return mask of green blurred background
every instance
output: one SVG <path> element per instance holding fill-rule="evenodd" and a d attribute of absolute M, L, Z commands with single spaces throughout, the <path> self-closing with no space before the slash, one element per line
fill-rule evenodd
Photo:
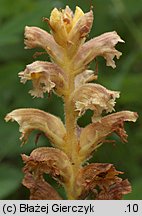
<path fill-rule="evenodd" d="M 124 53 L 120 59 L 116 61 L 117 67 L 115 70 L 105 66 L 105 61 L 100 57 L 97 59 L 99 67 L 99 78 L 98 82 L 108 88 L 121 91 L 121 98 L 117 100 L 116 111 L 125 110 L 137 111 L 139 115 L 139 120 L 135 123 L 126 123 L 126 129 L 129 135 L 127 144 L 121 143 L 117 136 L 111 137 L 116 140 L 116 145 L 108 144 L 104 144 L 94 155 L 91 161 L 96 162 L 107 162 L 114 163 L 117 169 L 125 172 L 123 177 L 129 179 L 132 184 L 133 192 L 125 197 L 125 199 L 142 199 L 142 147 L 141 143 L 142 139 L 142 117 L 141 113 L 142 109 L 142 0 L 92 0 L 94 1 L 84 0 L 69 1 L 61 0 L 0 0 L 0 129 L 0 195 L 0 199 L 28 199 L 29 192 L 20 184 L 23 176 L 21 169 L 23 165 L 20 154 L 23 153 L 29 154 L 35 147 L 35 137 L 37 132 L 32 134 L 27 144 L 21 148 L 19 138 L 20 134 L 16 123 L 4 123 L 4 117 L 7 113 L 16 108 L 28 107 L 39 108 L 61 117 L 64 121 L 62 100 L 55 95 L 41 99 L 33 99 L 28 93 L 31 82 L 24 85 L 20 84 L 17 74 L 24 69 L 26 65 L 34 61 L 33 56 L 35 50 L 24 50 L 23 35 L 25 25 L 42 27 L 44 30 L 48 29 L 47 24 L 42 22 L 42 17 L 50 17 L 50 12 L 54 7 L 63 8 L 68 4 L 74 11 L 76 5 L 80 6 L 85 12 L 89 11 L 91 3 L 94 7 L 94 15 L 95 17 L 93 27 L 89 37 L 93 37 L 108 31 L 116 30 L 125 42 L 125 44 L 118 44 L 117 48 Z M 88 111 L 79 121 L 80 126 L 85 126 L 90 120 L 91 113 Z M 43 135 L 38 140 L 38 146 L 50 145 Z M 44 55 L 37 59 L 45 60 L 49 60 L 48 56 Z M 95 63 L 90 66 L 95 69 Z"/>

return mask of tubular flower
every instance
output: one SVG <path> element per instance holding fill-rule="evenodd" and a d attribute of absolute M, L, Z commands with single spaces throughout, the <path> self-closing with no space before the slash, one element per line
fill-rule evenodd
<path fill-rule="evenodd" d="M 6 122 L 7 121 L 11 120 L 12 121 L 16 121 L 20 126 L 20 131 L 22 134 L 23 135 L 19 138 L 22 140 L 23 144 L 26 142 L 31 132 L 36 129 L 42 131 L 50 140 L 53 144 L 59 145 L 60 143 L 63 144 L 64 142 L 64 140 L 63 140 L 66 133 L 66 130 L 61 120 L 53 115 L 52 115 L 41 110 L 29 108 L 25 109 L 20 109 L 14 110 L 5 117 Z"/>
<path fill-rule="evenodd" d="M 32 82 L 33 87 L 29 92 L 34 98 L 39 97 L 43 98 L 45 93 L 49 94 L 52 91 L 62 98 L 64 105 L 65 124 L 57 117 L 42 110 L 31 108 L 16 109 L 7 114 L 5 118 L 6 121 L 16 121 L 19 125 L 19 131 L 22 133 L 20 139 L 23 144 L 28 141 L 29 136 L 34 130 L 38 130 L 44 134 L 49 140 L 54 147 L 39 147 L 33 150 L 29 156 L 22 154 L 22 159 L 25 164 L 23 170 L 24 174 L 23 185 L 30 190 L 30 199 L 49 199 L 60 200 L 64 198 L 63 194 L 59 194 L 44 178 L 45 173 L 49 175 L 65 189 L 67 199 L 122 199 L 124 195 L 131 192 L 131 186 L 128 180 L 124 180 L 119 177 L 122 172 L 116 170 L 113 164 L 105 163 L 94 163 L 86 165 L 86 161 L 92 156 L 94 151 L 104 143 L 111 141 L 106 138 L 113 133 L 116 133 L 120 138 L 122 142 L 127 142 L 127 134 L 124 128 L 124 121 L 130 121 L 135 122 L 138 116 L 136 112 L 126 111 L 122 111 L 113 113 L 116 101 L 120 94 L 119 91 L 110 90 L 95 82 L 98 77 L 97 71 L 90 70 L 88 66 L 97 56 L 102 56 L 106 61 L 106 66 L 116 67 L 114 58 L 120 59 L 121 53 L 115 49 L 115 45 L 119 42 L 124 42 L 115 31 L 105 33 L 86 42 L 85 42 L 93 23 L 93 12 L 91 9 L 88 13 L 84 13 L 78 6 L 74 13 L 67 5 L 66 8 L 59 10 L 55 7 L 51 13 L 50 18 L 44 18 L 51 29 L 50 33 L 37 27 L 25 27 L 25 41 L 26 49 L 36 48 L 39 47 L 44 49 L 51 58 L 51 62 L 43 61 L 36 61 L 27 65 L 25 69 L 19 73 L 20 80 L 24 85 L 28 80 Z M 93 111 L 92 122 L 83 128 L 78 125 L 78 119 L 89 109 Z"/>
<path fill-rule="evenodd" d="M 72 175 L 72 169 L 71 164 L 67 156 L 61 150 L 53 148 L 43 147 L 41 147 L 34 150 L 29 157 L 24 155 L 22 156 L 25 163 L 26 163 L 25 170 L 25 171 L 28 170 L 31 172 L 33 170 L 39 169 L 43 172 L 41 173 L 48 173 L 52 175 L 54 177 L 52 178 L 58 179 L 59 182 L 64 183 L 66 182 L 67 183 L 69 182 Z"/>
<path fill-rule="evenodd" d="M 80 112 L 79 113 L 79 116 L 83 115 L 86 110 L 89 109 L 93 110 L 94 111 L 94 115 L 92 119 L 93 121 L 97 121 L 100 119 L 101 113 L 102 113 L 104 109 L 106 112 L 110 112 L 114 111 L 115 99 L 119 97 L 119 92 L 115 91 L 112 91 L 108 90 L 104 87 L 98 84 L 94 84 L 90 83 L 91 84 L 85 84 L 75 91 L 73 95 L 73 100 L 75 103 L 76 111 Z"/>
<path fill-rule="evenodd" d="M 62 49 L 54 40 L 53 36 L 47 32 L 41 29 L 42 28 L 34 27 L 30 27 L 26 26 L 25 29 L 25 40 L 24 40 L 26 47 L 25 45 L 25 49 L 29 49 L 33 48 L 40 47 L 46 50 L 47 52 L 51 57 L 52 58 L 59 62 L 62 61 L 62 57 L 61 53 Z"/>
<path fill-rule="evenodd" d="M 126 121 L 130 121 L 135 122 L 138 116 L 137 117 L 137 113 L 132 112 L 128 111 L 123 111 L 115 113 L 114 113 L 101 118 L 99 122 L 93 123 L 88 125 L 84 128 L 82 130 L 80 136 L 80 157 L 85 160 L 88 154 L 88 158 L 92 152 L 101 144 L 105 142 L 107 136 L 114 132 L 119 135 L 121 139 L 123 142 L 127 142 L 127 135 L 125 130 L 124 129 L 124 122 Z"/>
<path fill-rule="evenodd" d="M 43 98 L 43 93 L 50 92 L 54 88 L 57 93 L 62 95 L 66 85 L 66 81 L 65 83 L 66 78 L 64 72 L 55 64 L 49 62 L 37 61 L 29 65 L 27 65 L 26 69 L 18 74 L 21 79 L 21 82 L 24 83 L 28 80 L 32 80 L 33 86 L 34 89 L 29 91 L 30 94 L 35 97 L 39 97 Z"/>
<path fill-rule="evenodd" d="M 116 55 L 117 59 L 119 59 L 119 57 L 123 54 L 115 49 L 115 45 L 119 42 L 124 42 L 115 31 L 111 32 L 110 32 L 102 34 L 102 35 L 90 40 L 91 41 L 86 42 L 83 46 L 81 46 L 78 52 L 75 57 L 74 65 L 74 69 L 76 70 L 79 68 L 83 68 L 87 65 L 94 59 L 98 56 L 101 56 L 105 58 L 106 60 L 106 65 L 111 67 L 114 68 L 116 67 L 115 62 L 113 59 Z"/>

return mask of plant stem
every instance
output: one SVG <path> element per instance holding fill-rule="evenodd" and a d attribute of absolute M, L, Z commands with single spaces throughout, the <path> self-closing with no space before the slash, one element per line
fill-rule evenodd
<path fill-rule="evenodd" d="M 66 59 L 66 70 L 68 77 L 68 88 L 66 92 L 66 96 L 64 98 L 64 105 L 65 121 L 67 134 L 66 139 L 66 152 L 71 161 L 73 170 L 73 174 L 72 179 L 71 179 L 69 188 L 66 190 L 67 192 L 68 199 L 76 199 L 74 189 L 74 185 L 76 176 L 78 171 L 80 167 L 80 163 L 78 155 L 78 141 L 76 132 L 76 128 L 77 128 L 75 108 L 70 96 L 73 92 L 75 88 L 74 82 L 74 78 L 75 78 L 72 71 L 71 71 L 73 67 L 70 65 L 70 61 L 69 60 L 67 61 Z"/>

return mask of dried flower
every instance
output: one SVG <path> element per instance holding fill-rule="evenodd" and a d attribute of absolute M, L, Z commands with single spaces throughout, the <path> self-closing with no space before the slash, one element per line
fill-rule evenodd
<path fill-rule="evenodd" d="M 114 166 L 112 164 L 94 163 L 95 164 L 90 164 L 81 169 L 80 170 L 79 174 L 77 177 L 76 181 L 76 185 L 77 189 L 76 190 L 78 193 L 78 198 L 83 199 L 84 199 L 88 196 L 91 191 L 93 194 L 94 199 L 101 199 L 105 200 L 105 199 L 109 200 L 116 199 L 122 199 L 122 195 L 131 192 L 131 188 L 130 183 L 126 180 L 122 180 L 118 175 L 123 173 L 116 170 Z M 99 190 L 96 188 L 99 187 Z"/>
<path fill-rule="evenodd" d="M 107 115 L 105 115 L 114 111 L 115 101 L 119 96 L 119 92 L 110 90 L 99 84 L 89 82 L 97 80 L 97 74 L 93 71 L 88 69 L 88 64 L 98 56 L 102 56 L 106 61 L 106 66 L 116 67 L 114 57 L 119 58 L 122 54 L 114 48 L 118 42 L 124 42 L 115 31 L 105 33 L 97 37 L 86 42 L 85 41 L 91 29 L 93 21 L 93 11 L 91 10 L 86 14 L 77 6 L 74 14 L 68 5 L 62 11 L 54 8 L 49 19 L 43 18 L 51 28 L 51 34 L 39 28 L 26 26 L 25 31 L 25 48 L 29 49 L 37 47 L 41 47 L 48 53 L 51 58 L 52 62 L 36 61 L 26 66 L 25 70 L 19 73 L 19 77 L 21 78 L 21 82 L 25 84 L 28 80 L 32 81 L 33 87 L 29 92 L 33 97 L 39 97 L 43 98 L 45 94 L 53 91 L 61 97 L 64 102 L 65 124 L 56 116 L 40 110 L 31 108 L 14 110 L 5 116 L 5 121 L 16 121 L 20 126 L 19 130 L 22 134 L 20 138 L 23 144 L 27 141 L 30 134 L 35 129 L 43 132 L 50 141 L 53 147 L 40 147 L 33 150 L 29 157 L 22 153 L 22 158 L 25 165 L 23 169 L 24 174 L 23 185 L 30 190 L 30 199 L 62 199 L 62 196 L 58 194 L 54 188 L 45 181 L 44 174 L 48 174 L 64 187 L 68 199 L 86 199 L 92 197 L 92 199 L 122 199 L 123 195 L 131 192 L 131 186 L 128 180 L 122 180 L 118 175 L 123 173 L 116 170 L 113 164 L 99 163 L 94 163 L 84 166 L 84 162 L 90 158 L 96 148 L 100 147 L 111 133 L 116 133 L 123 142 L 127 142 L 127 134 L 124 128 L 124 121 L 130 121 L 135 122 L 138 116 L 136 112 L 124 111 L 118 112 Z M 80 128 L 77 123 L 77 119 L 85 113 L 89 109 L 93 110 L 92 122 L 84 128 Z"/>

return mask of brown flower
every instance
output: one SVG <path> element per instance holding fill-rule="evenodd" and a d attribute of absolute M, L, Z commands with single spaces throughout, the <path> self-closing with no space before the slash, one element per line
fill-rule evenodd
<path fill-rule="evenodd" d="M 78 175 L 77 176 L 76 181 L 76 185 L 79 199 L 84 199 L 90 195 L 90 193 L 93 193 L 93 199 L 105 199 L 109 200 L 114 199 L 122 199 L 122 195 L 126 194 L 131 192 L 131 188 L 130 183 L 126 180 L 122 180 L 118 175 L 123 173 L 116 170 L 114 166 L 112 164 L 102 163 L 93 163 L 88 165 L 81 169 L 80 170 Z"/>

